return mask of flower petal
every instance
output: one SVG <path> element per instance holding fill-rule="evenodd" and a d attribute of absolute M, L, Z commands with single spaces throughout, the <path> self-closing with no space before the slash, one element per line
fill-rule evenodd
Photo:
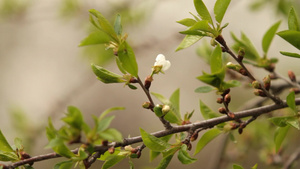
<path fill-rule="evenodd" d="M 162 54 L 158 54 L 156 58 L 156 61 L 165 61 L 165 56 Z"/>

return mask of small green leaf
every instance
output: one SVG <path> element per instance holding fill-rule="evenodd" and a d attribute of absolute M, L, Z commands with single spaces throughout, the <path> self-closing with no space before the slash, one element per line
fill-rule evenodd
<path fill-rule="evenodd" d="M 288 30 L 284 31 L 282 31 L 277 33 L 279 36 L 295 47 L 300 50 L 300 31 Z"/>
<path fill-rule="evenodd" d="M 112 156 L 108 156 L 106 160 L 102 166 L 102 168 L 100 169 L 106 169 L 110 168 L 118 163 L 123 160 L 126 156 L 116 155 L 110 155 Z"/>
<path fill-rule="evenodd" d="M 298 19 L 297 15 L 293 7 L 291 7 L 291 9 L 289 13 L 288 20 L 288 26 L 289 30 L 300 31 Z"/>
<path fill-rule="evenodd" d="M 214 9 L 215 18 L 218 23 L 221 23 L 225 13 L 231 1 L 232 0 L 217 0 L 215 4 Z"/>
<path fill-rule="evenodd" d="M 0 161 L 16 161 L 20 160 L 16 153 L 14 152 L 3 152 L 3 150 L 0 150 Z"/>
<path fill-rule="evenodd" d="M 68 147 L 64 144 L 63 140 L 57 137 L 54 139 L 50 140 L 47 146 L 45 147 L 48 148 L 52 148 L 53 150 L 54 151 L 60 155 L 65 157 L 70 158 L 75 156 L 74 153 L 72 153 Z"/>
<path fill-rule="evenodd" d="M 244 169 L 242 166 L 235 164 L 233 164 L 233 169 Z"/>
<path fill-rule="evenodd" d="M 153 110 L 157 117 L 162 117 L 164 115 L 162 111 L 162 107 L 156 106 L 153 108 Z"/>
<path fill-rule="evenodd" d="M 56 136 L 56 132 L 57 132 L 52 123 L 52 121 L 50 117 L 49 116 L 48 123 L 48 127 L 46 127 L 46 134 L 49 141 L 55 138 Z"/>
<path fill-rule="evenodd" d="M 258 164 L 256 164 L 250 169 L 257 169 Z"/>
<path fill-rule="evenodd" d="M 168 166 L 174 155 L 175 154 L 170 154 L 172 155 L 165 156 L 161 161 L 158 167 L 155 168 L 157 169 L 166 169 Z"/>
<path fill-rule="evenodd" d="M 223 86 L 224 88 L 225 89 L 232 88 L 233 87 L 237 87 L 241 86 L 241 82 L 236 80 L 231 80 L 224 82 Z"/>
<path fill-rule="evenodd" d="M 191 35 L 204 36 L 202 37 L 207 36 L 209 35 L 205 32 L 203 32 L 196 30 L 186 30 L 184 31 L 180 31 L 179 33 L 187 35 Z"/>
<path fill-rule="evenodd" d="M 187 145 L 185 144 L 184 143 L 181 147 L 181 148 L 178 153 L 178 157 L 179 161 L 183 164 L 189 164 L 193 163 L 197 161 L 197 159 L 191 157 L 187 151 Z"/>
<path fill-rule="evenodd" d="M 20 138 L 15 138 L 14 140 L 14 144 L 15 146 L 19 151 L 24 149 L 22 141 Z"/>
<path fill-rule="evenodd" d="M 195 90 L 196 93 L 207 93 L 212 91 L 216 89 L 215 88 L 210 86 L 203 86 L 199 87 L 196 89 Z"/>
<path fill-rule="evenodd" d="M 108 114 L 112 112 L 112 111 L 121 110 L 125 110 L 125 107 L 114 107 L 107 109 L 101 113 L 101 114 L 98 119 L 101 120 Z"/>
<path fill-rule="evenodd" d="M 143 142 L 147 147 L 153 151 L 161 152 L 170 147 L 170 145 L 166 142 L 161 139 L 151 135 L 151 134 L 148 133 L 144 130 L 140 128 L 140 131 Z"/>
<path fill-rule="evenodd" d="M 218 44 L 213 51 L 210 57 L 210 62 L 211 72 L 212 74 L 217 73 L 221 71 L 222 71 L 223 67 L 222 54 L 222 50 L 219 44 Z"/>
<path fill-rule="evenodd" d="M 82 114 L 79 109 L 73 106 L 69 106 L 68 109 L 68 113 L 67 111 L 66 117 L 62 118 L 62 122 L 63 121 L 68 124 L 72 127 L 76 129 L 81 130 L 82 128 L 83 123 L 84 123 L 83 119 Z"/>
<path fill-rule="evenodd" d="M 285 127 L 287 124 L 287 117 L 273 117 L 268 119 L 275 125 L 279 127 Z"/>
<path fill-rule="evenodd" d="M 185 37 L 179 45 L 175 51 L 178 51 L 186 48 L 189 47 L 197 42 L 201 39 L 203 38 L 203 36 L 195 35 L 186 35 Z"/>
<path fill-rule="evenodd" d="M 170 103 L 170 101 L 162 95 L 158 93 L 151 92 L 152 95 L 157 99 L 164 104 L 165 104 L 169 105 Z"/>
<path fill-rule="evenodd" d="M 195 150 L 194 155 L 198 154 L 207 144 L 223 132 L 218 129 L 216 128 L 213 129 L 212 129 L 203 134 L 199 141 L 198 142 Z"/>
<path fill-rule="evenodd" d="M 298 114 L 297 107 L 296 109 L 295 97 L 295 93 L 294 92 L 290 92 L 286 99 L 287 105 L 288 103 L 289 108 L 291 108 L 295 114 L 296 116 Z"/>
<path fill-rule="evenodd" d="M 91 65 L 93 70 L 93 71 L 98 78 L 98 79 L 104 83 L 119 83 L 126 82 L 124 81 L 122 76 L 109 71 L 106 69 L 100 66 L 98 66 L 93 64 Z"/>
<path fill-rule="evenodd" d="M 296 58 L 300 58 L 300 54 L 287 52 L 281 51 L 280 52 L 281 54 L 287 56 Z"/>
<path fill-rule="evenodd" d="M 54 169 L 71 169 L 73 165 L 73 161 L 71 160 L 67 161 L 65 161 L 58 163 L 54 166 Z"/>
<path fill-rule="evenodd" d="M 188 18 L 184 18 L 186 19 L 183 19 L 179 21 L 176 22 L 180 24 L 181 24 L 185 26 L 189 27 L 193 26 L 196 22 L 194 19 Z"/>
<path fill-rule="evenodd" d="M 121 63 L 122 63 L 122 67 L 129 73 L 135 77 L 138 77 L 138 66 L 136 60 L 135 55 L 132 48 L 130 46 L 126 41 L 119 46 L 118 53 L 118 57 Z"/>
<path fill-rule="evenodd" d="M 286 127 L 281 127 L 277 128 L 276 132 L 275 130 L 274 139 L 276 152 L 278 152 L 278 150 L 279 150 L 284 139 L 285 138 L 290 127 L 291 126 L 284 126 Z"/>
<path fill-rule="evenodd" d="M 196 23 L 189 29 L 188 30 L 194 31 L 196 30 L 205 32 L 214 33 L 215 33 L 213 29 L 209 26 L 209 22 L 206 20 L 203 20 L 199 21 Z"/>
<path fill-rule="evenodd" d="M 160 152 L 157 152 L 150 150 L 150 162 L 154 160 L 158 155 L 159 157 Z M 169 135 L 159 138 L 162 140 L 166 142 L 167 142 L 171 139 L 173 135 L 171 135 L 173 134 Z M 171 152 L 169 151 L 173 149 L 171 149 L 166 152 L 163 152 L 164 156 L 166 154 L 164 153 Z"/>
<path fill-rule="evenodd" d="M 113 128 L 109 128 L 104 131 L 100 133 L 99 132 L 99 137 L 104 140 L 113 141 L 119 141 L 119 142 L 123 140 L 123 137 L 121 133 L 117 130 Z"/>
<path fill-rule="evenodd" d="M 182 121 L 181 117 L 180 108 L 180 89 L 177 89 L 177 91 L 176 89 L 170 97 L 169 101 L 171 102 L 171 106 L 174 113 L 176 117 Z"/>
<path fill-rule="evenodd" d="M 101 29 L 114 39 L 115 42 L 119 42 L 119 40 L 116 33 L 115 32 L 112 26 L 104 16 L 98 11 L 94 9 L 92 9 L 88 11 L 90 12 L 90 13 L 98 19 L 98 23 L 99 23 Z"/>
<path fill-rule="evenodd" d="M 220 90 L 222 90 L 222 86 L 224 82 L 223 82 L 225 75 L 225 71 L 224 67 L 221 71 L 213 74 L 210 74 L 203 72 L 203 75 L 197 77 L 197 79 L 198 79 L 203 82 L 210 85 L 215 87 L 219 89 Z"/>
<path fill-rule="evenodd" d="M 202 20 L 206 20 L 211 24 L 213 24 L 211 16 L 205 5 L 202 0 L 194 0 L 194 5 L 198 14 L 199 14 Z"/>
<path fill-rule="evenodd" d="M 1 130 L 0 131 L 0 150 L 6 152 L 14 152 L 14 151 L 7 141 Z"/>
<path fill-rule="evenodd" d="M 202 115 L 205 120 L 217 117 L 221 116 L 219 114 L 212 111 L 205 103 L 200 100 L 200 110 Z"/>
<path fill-rule="evenodd" d="M 114 24 L 114 29 L 115 33 L 119 36 L 122 34 L 122 30 L 121 19 L 121 15 L 119 14 L 117 14 Z"/>
<path fill-rule="evenodd" d="M 116 116 L 109 116 L 111 117 L 106 117 L 98 121 L 97 132 L 100 133 L 108 128 L 110 124 L 115 117 Z"/>
<path fill-rule="evenodd" d="M 281 21 L 277 22 L 265 33 L 265 34 L 262 41 L 262 47 L 265 54 L 267 53 L 270 45 L 272 41 L 279 26 L 281 22 Z"/>
<path fill-rule="evenodd" d="M 82 40 L 80 44 L 78 45 L 81 46 L 93 45 L 100 44 L 104 44 L 109 43 L 110 39 L 110 38 L 105 32 L 101 31 L 97 30 L 99 31 L 92 32 L 89 36 Z"/>
<path fill-rule="evenodd" d="M 158 152 L 150 150 L 150 162 L 151 162 L 157 157 L 160 155 L 160 152 Z"/>

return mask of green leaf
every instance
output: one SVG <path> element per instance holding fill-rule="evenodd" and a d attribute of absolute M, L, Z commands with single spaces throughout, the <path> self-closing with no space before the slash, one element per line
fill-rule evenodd
<path fill-rule="evenodd" d="M 54 151 L 60 155 L 65 157 L 70 158 L 75 156 L 74 153 L 73 154 L 67 146 L 66 146 L 61 138 L 56 137 L 55 139 L 50 140 L 47 146 L 45 147 L 48 148 L 52 148 L 53 150 Z"/>
<path fill-rule="evenodd" d="M 171 106 L 174 113 L 176 117 L 182 121 L 181 117 L 180 108 L 180 89 L 177 89 L 177 91 L 176 89 L 170 97 L 169 101 L 171 102 Z"/>
<path fill-rule="evenodd" d="M 157 169 L 166 169 L 172 159 L 174 155 L 175 154 L 170 154 L 172 155 L 165 156 L 161 161 L 158 167 L 155 168 Z"/>
<path fill-rule="evenodd" d="M 221 89 L 222 87 L 223 81 L 225 76 L 225 72 L 224 70 L 226 69 L 221 69 L 223 70 L 217 73 L 211 74 L 210 74 L 203 72 L 203 75 L 197 77 L 197 79 L 198 79 L 203 82 L 210 85 L 215 87 L 219 89 L 219 90 L 223 90 Z"/>
<path fill-rule="evenodd" d="M 169 105 L 170 103 L 170 101 L 162 95 L 158 93 L 151 92 L 152 95 L 157 99 L 164 104 L 165 104 Z"/>
<path fill-rule="evenodd" d="M 56 136 L 57 131 L 56 130 L 53 125 L 52 122 L 51 118 L 49 116 L 48 123 L 48 127 L 46 127 L 46 134 L 49 141 L 55 138 Z"/>
<path fill-rule="evenodd" d="M 202 20 L 206 20 L 211 24 L 213 24 L 211 16 L 205 5 L 202 0 L 194 0 L 194 5 L 198 14 L 199 14 Z"/>
<path fill-rule="evenodd" d="M 105 32 L 101 31 L 96 31 L 89 34 L 89 36 L 82 40 L 80 44 L 78 45 L 81 46 L 93 45 L 100 44 L 104 44 L 109 43 L 110 39 L 110 38 Z"/>
<path fill-rule="evenodd" d="M 241 35 L 241 39 L 238 39 L 232 32 L 231 35 L 232 37 L 235 42 L 236 42 L 234 46 L 233 47 L 234 50 L 237 51 L 241 48 L 244 48 L 245 50 L 245 58 L 249 59 L 253 61 L 257 61 L 261 58 L 260 57 L 257 51 L 248 37 L 242 32 Z"/>
<path fill-rule="evenodd" d="M 0 161 L 16 161 L 20 160 L 16 153 L 14 152 L 5 152 L 2 150 L 0 150 Z"/>
<path fill-rule="evenodd" d="M 194 44 L 198 41 L 203 38 L 203 36 L 193 35 L 186 35 L 185 37 L 179 45 L 175 51 L 178 51 L 186 48 L 189 47 Z"/>
<path fill-rule="evenodd" d="M 115 33 L 119 36 L 122 34 L 122 30 L 121 19 L 121 15 L 119 14 L 117 14 L 114 24 L 114 29 Z"/>
<path fill-rule="evenodd" d="M 159 157 L 160 152 L 157 152 L 150 150 L 150 162 L 154 160 L 158 155 Z M 167 142 L 172 138 L 173 134 L 169 135 L 159 138 L 162 140 L 166 142 Z M 171 150 L 172 149 L 168 150 L 167 152 Z M 166 152 L 163 152 L 164 155 Z"/>
<path fill-rule="evenodd" d="M 279 127 L 285 127 L 287 124 L 287 117 L 273 117 L 268 119 L 275 125 Z"/>
<path fill-rule="evenodd" d="M 16 148 L 20 151 L 22 151 L 24 149 L 22 141 L 20 138 L 15 138 L 14 140 L 14 144 Z"/>
<path fill-rule="evenodd" d="M 81 130 L 82 128 L 83 123 L 84 123 L 83 119 L 82 114 L 79 109 L 73 106 L 69 106 L 68 109 L 68 114 L 67 112 L 66 117 L 62 118 L 62 122 L 63 121 L 68 124 L 72 127 L 76 129 Z"/>
<path fill-rule="evenodd" d="M 14 152 L 14 151 L 7 141 L 1 130 L 0 131 L 0 150 L 6 152 Z"/>
<path fill-rule="evenodd" d="M 179 161 L 183 164 L 189 164 L 193 163 L 197 161 L 197 159 L 191 157 L 187 151 L 187 145 L 185 144 L 184 143 L 181 147 L 181 148 L 178 153 L 178 157 Z"/>
<path fill-rule="evenodd" d="M 221 71 L 222 71 L 223 67 L 222 54 L 222 50 L 219 44 L 218 44 L 213 51 L 210 57 L 210 62 L 211 72 L 212 74 L 217 73 Z"/>
<path fill-rule="evenodd" d="M 207 93 L 211 91 L 215 90 L 215 88 L 210 86 L 203 86 L 199 87 L 196 89 L 195 90 L 196 93 Z"/>
<path fill-rule="evenodd" d="M 138 77 L 138 66 L 136 60 L 135 55 L 132 48 L 130 46 L 126 41 L 119 46 L 118 53 L 118 57 L 120 61 L 122 64 L 122 66 L 127 72 L 136 77 Z"/>
<path fill-rule="evenodd" d="M 112 26 L 100 12 L 94 9 L 92 9 L 88 11 L 97 18 L 101 29 L 105 32 L 110 36 L 111 36 L 112 40 L 113 38 L 115 42 L 119 42 L 119 40 L 116 33 L 115 32 Z"/>
<path fill-rule="evenodd" d="M 104 131 L 100 133 L 99 134 L 100 138 L 104 140 L 113 141 L 117 141 L 121 142 L 123 139 L 123 137 L 121 133 L 117 130 L 113 128 L 108 128 L 110 129 L 107 129 Z"/>
<path fill-rule="evenodd" d="M 300 127 L 298 117 L 297 115 L 293 116 L 279 117 L 273 117 L 268 120 L 271 120 L 272 123 L 279 127 L 284 127 L 288 125 L 297 129 L 300 130 Z"/>
<path fill-rule="evenodd" d="M 277 35 L 278 35 L 289 43 L 295 47 L 300 50 L 300 31 L 288 30 L 284 31 L 282 31 L 277 33 Z"/>
<path fill-rule="evenodd" d="M 140 131 L 143 142 L 147 147 L 153 151 L 161 152 L 170 147 L 170 145 L 166 142 L 161 139 L 151 135 L 151 134 L 148 133 L 144 130 L 140 128 Z"/>
<path fill-rule="evenodd" d="M 183 19 L 179 21 L 176 22 L 180 24 L 181 24 L 185 26 L 189 27 L 193 26 L 196 22 L 194 19 L 188 18 L 184 18 L 186 19 Z"/>
<path fill-rule="evenodd" d="M 99 66 L 92 64 L 92 69 L 95 74 L 98 78 L 98 79 L 104 83 L 119 83 L 126 82 L 124 81 L 122 76 L 109 71 L 106 69 L 100 66 Z"/>
<path fill-rule="evenodd" d="M 126 156 L 116 155 L 110 155 L 112 156 L 108 156 L 106 160 L 102 166 L 102 168 L 100 169 L 106 169 L 110 168 L 118 163 L 123 160 Z"/>
<path fill-rule="evenodd" d="M 290 92 L 286 99 L 287 105 L 290 106 L 288 107 L 292 109 L 296 116 L 298 114 L 297 107 L 296 109 L 295 97 L 295 93 L 294 92 Z"/>
<path fill-rule="evenodd" d="M 162 107 L 158 106 L 155 106 L 153 109 L 153 110 L 157 117 L 162 117 L 164 115 L 162 111 Z"/>
<path fill-rule="evenodd" d="M 213 118 L 221 116 L 219 114 L 212 111 L 205 103 L 200 100 L 200 110 L 202 115 L 205 120 L 207 120 Z"/>
<path fill-rule="evenodd" d="M 291 9 L 289 13 L 288 20 L 288 26 L 289 30 L 300 31 L 298 19 L 297 15 L 293 7 L 291 7 Z"/>
<path fill-rule="evenodd" d="M 101 114 L 98 119 L 101 120 L 108 114 L 112 112 L 112 111 L 121 110 L 125 110 L 125 107 L 114 107 L 107 109 L 103 112 Z"/>
<path fill-rule="evenodd" d="M 242 166 L 235 164 L 233 164 L 233 169 L 244 169 Z"/>
<path fill-rule="evenodd" d="M 218 23 L 221 23 L 225 13 L 231 1 L 232 0 L 217 0 L 215 4 L 214 9 L 215 18 Z"/>
<path fill-rule="evenodd" d="M 187 35 L 191 35 L 204 36 L 208 36 L 208 34 L 207 33 L 196 30 L 186 30 L 184 31 L 180 31 L 179 33 Z"/>
<path fill-rule="evenodd" d="M 274 139 L 276 152 L 278 152 L 278 150 L 279 150 L 284 139 L 285 138 L 290 127 L 291 126 L 284 126 L 286 127 L 281 127 L 277 128 L 276 132 L 275 130 Z"/>
<path fill-rule="evenodd" d="M 276 23 L 265 33 L 265 34 L 262 41 L 262 48 L 265 54 L 267 54 L 269 47 L 273 39 L 278 28 L 281 23 L 281 21 L 280 21 Z"/>
<path fill-rule="evenodd" d="M 209 22 L 206 20 L 202 20 L 200 21 L 199 21 L 196 23 L 190 28 L 187 30 L 193 31 L 197 30 L 200 31 L 212 33 L 214 34 L 215 33 L 213 29 L 209 26 Z"/>
<path fill-rule="evenodd" d="M 259 165 L 255 164 L 251 169 L 257 169 L 257 166 Z"/>
<path fill-rule="evenodd" d="M 194 155 L 198 154 L 207 144 L 223 132 L 219 130 L 220 129 L 214 128 L 210 130 L 203 134 L 199 141 L 198 142 L 195 150 Z"/>
<path fill-rule="evenodd" d="M 73 161 L 71 160 L 67 161 L 65 161 L 58 163 L 54 166 L 54 169 L 71 169 L 73 165 Z"/>
<path fill-rule="evenodd" d="M 281 54 L 287 56 L 296 58 L 300 58 L 300 55 L 296 53 L 292 53 L 288 52 L 280 51 Z"/>
<path fill-rule="evenodd" d="M 106 117 L 102 119 L 98 120 L 97 131 L 99 133 L 100 133 L 108 128 L 110 124 L 115 117 L 116 116 L 109 116 L 111 117 Z"/>
<path fill-rule="evenodd" d="M 223 85 L 224 89 L 232 88 L 233 87 L 237 87 L 241 86 L 241 82 L 236 80 L 230 80 L 226 82 L 225 81 Z"/>

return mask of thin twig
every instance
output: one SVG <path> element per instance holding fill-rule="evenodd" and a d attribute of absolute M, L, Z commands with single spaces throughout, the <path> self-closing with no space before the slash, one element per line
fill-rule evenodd
<path fill-rule="evenodd" d="M 287 161 L 284 165 L 283 169 L 290 169 L 295 161 L 298 159 L 299 159 L 300 155 L 300 148 L 297 148 L 295 152 L 292 154 L 291 155 Z"/>

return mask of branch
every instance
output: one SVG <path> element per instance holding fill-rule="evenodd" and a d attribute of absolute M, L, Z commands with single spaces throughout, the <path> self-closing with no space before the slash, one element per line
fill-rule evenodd
<path fill-rule="evenodd" d="M 189 131 L 192 129 L 194 130 L 203 128 L 208 129 L 206 128 L 211 128 L 221 123 L 234 120 L 226 115 L 225 115 L 223 116 L 222 116 L 206 120 L 199 122 L 189 124 L 180 126 L 175 126 L 170 129 L 163 130 L 152 133 L 151 132 L 152 135 L 157 137 L 161 137 L 172 134 Z M 283 100 L 282 104 L 274 104 L 260 107 L 242 111 L 236 112 L 234 113 L 236 118 L 253 117 L 257 117 L 263 114 L 269 113 L 269 112 L 280 109 L 288 107 L 287 102 Z M 140 136 L 135 136 L 137 137 L 126 138 L 121 142 L 115 142 L 111 143 L 107 146 L 102 146 L 104 145 L 94 147 L 94 151 L 99 153 L 97 154 L 101 154 L 107 151 L 109 146 L 120 147 L 124 147 L 124 146 L 142 142 L 142 137 Z M 56 153 L 48 153 L 50 154 L 41 155 L 33 157 L 7 165 L 4 167 L 11 169 L 15 168 L 19 166 L 45 160 L 60 157 L 62 156 Z M 296 105 L 300 105 L 300 98 L 296 98 L 295 101 Z M 71 151 L 76 154 L 78 152 L 78 148 Z"/>

